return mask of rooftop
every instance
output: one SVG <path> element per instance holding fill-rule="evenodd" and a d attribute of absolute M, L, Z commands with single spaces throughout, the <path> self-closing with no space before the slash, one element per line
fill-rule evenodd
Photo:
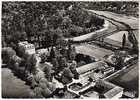
<path fill-rule="evenodd" d="M 120 87 L 116 85 L 106 81 L 102 80 L 98 80 L 95 86 L 96 87 L 95 92 L 97 90 L 98 93 L 104 95 L 106 99 L 107 98 L 111 98 L 115 96 L 119 93 L 123 91 L 123 88 Z"/>
<path fill-rule="evenodd" d="M 86 90 L 81 93 L 84 97 L 85 93 L 87 96 L 87 94 L 91 95 L 96 93 L 97 94 L 100 96 L 102 96 L 106 98 L 111 98 L 115 97 L 115 96 L 123 91 L 123 88 L 122 88 L 111 83 L 103 80 L 99 80 L 97 81 L 95 86 L 92 86 Z"/>
<path fill-rule="evenodd" d="M 108 67 L 105 62 L 101 61 L 97 61 L 99 62 L 95 62 L 85 65 L 82 66 L 77 68 L 77 72 L 80 74 L 84 74 L 83 73 L 99 68 L 97 69 L 102 68 Z"/>

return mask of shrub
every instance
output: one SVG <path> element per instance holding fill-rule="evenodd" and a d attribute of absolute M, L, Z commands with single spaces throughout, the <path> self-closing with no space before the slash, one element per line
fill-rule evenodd
<path fill-rule="evenodd" d="M 16 53 L 12 48 L 8 47 L 4 47 L 3 49 L 2 47 L 2 57 L 3 63 L 4 63 L 8 64 L 14 55 L 16 55 Z"/>

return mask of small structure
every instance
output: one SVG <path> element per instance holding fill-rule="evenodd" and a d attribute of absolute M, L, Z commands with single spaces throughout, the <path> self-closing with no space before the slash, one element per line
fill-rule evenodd
<path fill-rule="evenodd" d="M 71 83 L 67 85 L 68 91 L 75 94 L 80 96 L 81 94 L 80 95 L 81 92 L 86 90 L 92 86 L 96 85 L 95 84 L 95 82 L 93 82 L 86 80 L 86 81 L 82 79 L 77 81 L 75 80 Z"/>
<path fill-rule="evenodd" d="M 106 76 L 109 74 L 114 72 L 115 70 L 115 68 L 113 67 L 109 67 L 105 69 L 101 72 Z"/>
<path fill-rule="evenodd" d="M 24 53 L 22 54 L 27 54 L 32 55 L 30 54 L 35 54 L 35 46 L 33 44 L 29 43 L 26 41 L 22 42 L 19 42 L 18 44 L 19 48 L 19 52 Z"/>
<path fill-rule="evenodd" d="M 49 50 L 48 52 L 48 49 L 39 49 L 35 51 L 37 52 L 36 53 L 40 55 L 43 54 L 48 54 Z"/>

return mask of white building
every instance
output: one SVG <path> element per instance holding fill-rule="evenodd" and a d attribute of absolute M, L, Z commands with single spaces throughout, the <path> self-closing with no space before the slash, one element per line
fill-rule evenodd
<path fill-rule="evenodd" d="M 33 44 L 29 43 L 26 41 L 22 42 L 20 42 L 18 43 L 19 47 L 19 51 L 23 53 L 23 54 L 27 54 L 32 55 L 30 54 L 35 54 L 35 46 Z"/>

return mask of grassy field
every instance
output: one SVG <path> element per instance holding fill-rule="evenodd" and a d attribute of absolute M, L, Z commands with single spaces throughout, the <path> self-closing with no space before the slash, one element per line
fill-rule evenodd
<path fill-rule="evenodd" d="M 6 68 L 2 68 L 2 97 L 5 98 L 28 98 L 32 96 L 30 94 L 32 91 L 29 86 L 25 85 L 25 82 L 21 80 L 15 76 L 13 74 L 10 69 Z"/>
<path fill-rule="evenodd" d="M 76 45 L 76 52 L 79 53 L 87 55 L 94 57 L 98 59 L 102 59 L 105 55 L 112 54 L 112 51 L 110 50 L 105 49 L 94 45 L 86 44 L 82 44 L 80 45 Z"/>
<path fill-rule="evenodd" d="M 110 80 L 109 81 L 124 88 L 125 91 L 136 91 L 138 94 L 139 80 L 139 74 L 138 70 L 139 72 L 138 64 L 138 63 L 130 67 L 134 67 L 132 69 L 128 70 L 127 71 L 122 74 L 124 75 L 120 75 Z"/>

